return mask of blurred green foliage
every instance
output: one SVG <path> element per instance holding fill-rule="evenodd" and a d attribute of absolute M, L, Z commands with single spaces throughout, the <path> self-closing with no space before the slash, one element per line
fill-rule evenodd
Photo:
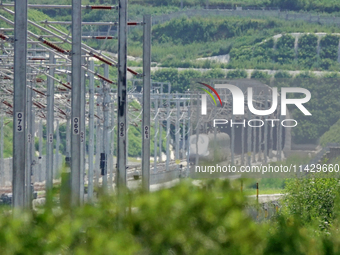
<path fill-rule="evenodd" d="M 8 255 L 19 254 L 211 254 L 335 254 L 339 252 L 338 230 L 339 224 L 334 213 L 337 184 L 334 179 L 305 179 L 288 182 L 286 189 L 287 193 L 280 213 L 275 217 L 267 221 L 257 221 L 248 215 L 247 210 L 254 202 L 248 201 L 238 189 L 233 188 L 229 181 L 203 181 L 200 186 L 194 186 L 188 182 L 184 182 L 172 188 L 149 194 L 140 191 L 127 193 L 119 203 L 116 196 L 101 196 L 95 204 L 87 204 L 78 208 L 64 209 L 47 206 L 32 212 L 21 212 L 13 215 L 4 207 L 0 212 L 0 253 Z"/>
<path fill-rule="evenodd" d="M 318 176 L 322 176 L 322 173 L 311 173 L 305 178 L 290 179 L 286 181 L 285 191 L 286 195 L 283 201 L 285 212 L 290 215 L 298 216 L 304 224 L 310 223 L 316 220 L 324 227 L 332 223 L 334 219 L 338 216 L 339 212 L 337 205 L 339 197 L 340 185 L 338 178 L 318 178 Z"/>
<path fill-rule="evenodd" d="M 42 212 L 22 213 L 19 217 L 15 218 L 5 210 L 1 213 L 0 222 L 0 254 L 7 254 L 148 254 L 205 254 L 209 253 L 218 254 L 224 254 L 228 252 L 232 254 L 247 254 L 252 253 L 261 254 L 261 236 L 263 230 L 259 231 L 258 226 L 246 213 L 244 209 L 245 197 L 239 192 L 231 188 L 228 182 L 223 182 L 212 186 L 208 184 L 205 189 L 185 184 L 150 194 L 137 193 L 129 194 L 125 197 L 125 205 L 129 205 L 127 211 L 125 207 L 119 207 L 114 197 L 102 197 L 97 204 L 74 209 L 71 213 L 67 210 L 42 208 Z M 216 194 L 223 194 L 222 198 Z"/>

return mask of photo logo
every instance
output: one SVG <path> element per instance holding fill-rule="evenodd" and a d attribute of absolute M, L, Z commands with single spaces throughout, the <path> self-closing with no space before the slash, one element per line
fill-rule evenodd
<path fill-rule="evenodd" d="M 207 101 L 206 94 L 202 94 L 201 97 L 202 103 L 202 107 L 201 111 L 202 115 L 206 115 L 207 113 Z M 215 89 L 211 86 L 207 84 L 201 82 L 197 82 L 200 84 L 208 88 L 215 93 L 220 102 L 221 106 L 223 106 L 222 101 L 219 95 Z M 215 104 L 216 107 L 217 105 L 216 101 L 213 95 L 207 90 L 203 88 L 199 88 L 208 94 L 213 100 Z"/>
<path fill-rule="evenodd" d="M 282 87 L 281 90 L 281 115 L 285 116 L 287 113 L 287 105 L 292 104 L 296 106 L 304 115 L 309 116 L 313 115 L 302 105 L 307 102 L 311 99 L 311 95 L 310 91 L 304 88 L 294 87 Z M 234 85 L 228 84 L 216 84 L 215 87 L 217 89 L 227 89 L 231 92 L 233 100 L 233 115 L 245 115 L 244 105 L 245 107 L 245 97 L 243 91 L 238 87 Z M 253 101 L 253 88 L 248 86 L 247 91 L 247 104 L 248 108 L 252 114 L 260 116 L 270 115 L 270 114 L 274 113 L 277 108 L 278 104 L 278 89 L 275 87 L 272 88 L 272 103 L 270 109 L 264 110 L 259 110 L 254 108 Z M 207 112 L 207 99 L 206 94 L 201 94 L 201 114 L 206 116 Z M 211 86 L 201 82 L 197 82 L 200 84 L 205 86 L 214 92 L 218 98 L 220 102 L 221 106 L 223 106 L 222 101 L 219 95 L 215 89 Z M 288 93 L 301 93 L 306 96 L 303 98 L 287 98 Z M 215 99 L 211 93 L 207 89 L 199 88 L 201 89 L 211 96 L 217 107 Z"/>

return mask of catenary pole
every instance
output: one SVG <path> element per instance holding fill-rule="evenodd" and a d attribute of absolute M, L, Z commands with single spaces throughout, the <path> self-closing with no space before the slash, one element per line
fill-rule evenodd
<path fill-rule="evenodd" d="M 25 202 L 25 164 L 26 150 L 25 146 L 26 136 L 25 124 L 26 120 L 26 70 L 27 48 L 27 0 L 17 0 L 14 7 L 15 11 L 14 38 L 14 94 L 13 129 L 13 179 L 12 183 L 13 203 L 13 207 L 18 208 L 23 208 L 28 205 Z"/>
<path fill-rule="evenodd" d="M 268 155 L 271 160 L 273 156 L 273 140 L 274 142 L 273 138 L 274 140 L 273 133 L 274 129 L 273 125 L 270 126 L 269 143 L 269 150 L 268 154 L 270 155 Z"/>
<path fill-rule="evenodd" d="M 283 135 L 281 122 L 282 120 L 282 115 L 280 115 L 279 120 L 278 127 L 277 125 L 278 133 L 278 145 L 277 156 L 278 154 L 277 159 L 278 161 L 282 161 L 282 143 L 283 137 L 282 137 Z M 279 110 L 281 110 L 281 108 L 279 105 Z"/>
<path fill-rule="evenodd" d="M 180 104 L 178 92 L 176 92 L 176 114 L 175 131 L 175 159 L 178 160 L 179 158 L 179 143 L 180 129 L 179 125 L 180 111 Z"/>
<path fill-rule="evenodd" d="M 127 149 L 126 144 L 126 134 L 127 128 L 126 124 L 127 120 L 127 78 L 127 25 L 126 27 L 127 19 L 127 0 L 119 0 L 119 18 L 118 33 L 119 37 L 118 42 L 118 104 L 118 115 L 117 119 L 118 123 L 117 138 L 117 184 L 118 192 L 126 187 L 126 167 L 127 163 L 126 154 Z"/>
<path fill-rule="evenodd" d="M 158 144 L 159 148 L 159 162 L 162 162 L 162 143 L 163 127 L 163 120 L 160 120 L 159 129 L 159 146 Z M 163 99 L 163 83 L 161 83 L 160 92 L 160 97 L 159 108 L 162 109 L 164 104 Z"/>
<path fill-rule="evenodd" d="M 97 105 L 96 109 L 97 111 L 97 115 L 98 117 L 96 125 L 96 162 L 95 173 L 96 177 L 95 182 L 96 187 L 99 187 L 100 169 L 100 155 L 102 150 L 101 145 L 101 133 L 102 135 L 101 128 L 101 105 L 102 89 L 99 88 L 98 90 L 96 103 Z"/>
<path fill-rule="evenodd" d="M 80 204 L 80 194 L 81 162 L 80 151 L 81 153 L 80 134 L 80 129 L 81 121 L 80 123 L 81 107 L 81 28 L 81 0 L 72 0 L 72 76 L 71 109 L 71 121 L 72 125 L 71 138 L 71 205 L 76 206 Z"/>
<path fill-rule="evenodd" d="M 185 159 L 185 139 L 186 125 L 186 121 L 184 116 L 183 120 L 182 129 L 182 148 L 181 159 Z M 184 100 L 183 105 L 183 109 L 186 109 L 186 103 Z"/>
<path fill-rule="evenodd" d="M 111 87 L 109 83 L 106 83 L 107 103 L 108 118 L 107 125 L 107 134 L 108 138 L 106 142 L 107 142 L 107 148 L 106 167 L 106 171 L 107 187 L 111 189 L 112 187 L 112 175 L 113 155 L 112 156 L 111 153 L 112 141 L 111 143 L 112 138 L 111 131 L 112 123 L 111 104 L 113 99 L 111 96 Z M 104 76 L 109 79 L 109 65 L 105 65 L 104 68 Z"/>
<path fill-rule="evenodd" d="M 86 131 L 85 122 L 86 124 L 85 115 L 86 94 L 85 87 L 85 71 L 82 67 L 81 70 L 81 99 L 80 120 L 80 145 L 81 147 L 80 154 L 80 203 L 83 204 L 84 200 L 84 186 L 86 161 Z M 85 58 L 83 57 L 82 56 L 81 61 L 82 66 L 85 66 Z"/>
<path fill-rule="evenodd" d="M 267 160 L 268 152 L 268 124 L 266 120 L 268 119 L 268 117 L 266 114 L 265 119 L 265 123 L 264 140 L 264 162 L 266 165 L 268 158 Z M 265 108 L 267 111 L 268 107 L 268 96 L 266 92 L 265 97 Z"/>
<path fill-rule="evenodd" d="M 247 129 L 247 162 L 248 166 L 251 166 L 251 128 L 248 124 Z M 248 108 L 248 117 L 247 121 L 251 120 L 250 119 L 250 112 Z"/>
<path fill-rule="evenodd" d="M 41 164 L 42 160 L 42 156 L 43 144 L 43 137 L 42 139 L 43 134 L 43 130 L 42 119 L 40 119 L 39 124 L 39 129 L 38 133 L 39 139 L 39 181 L 40 183 L 43 179 L 43 175 L 42 170 L 43 172 L 42 162 Z"/>
<path fill-rule="evenodd" d="M 199 111 L 200 107 L 199 101 L 199 94 L 197 94 L 196 105 L 197 105 L 196 112 L 196 134 L 195 132 L 196 137 L 196 141 L 195 146 L 196 144 L 195 157 L 195 166 L 198 166 L 199 160 L 198 148 L 198 144 L 200 128 L 199 124 L 200 119 L 200 115 Z"/>
<path fill-rule="evenodd" d="M 26 197 L 28 205 L 31 209 L 32 204 L 33 194 L 34 189 L 33 186 L 33 180 L 32 180 L 35 162 L 34 158 L 34 154 L 35 128 L 35 113 L 33 105 L 33 98 L 35 97 L 35 93 L 33 90 L 29 89 L 29 93 L 28 106 L 29 118 L 27 114 L 27 121 L 28 119 L 27 125 L 29 137 L 28 138 L 29 140 L 27 146 L 28 150 L 27 159 L 28 164 L 26 180 Z M 33 78 L 30 82 L 31 87 L 34 87 L 34 80 Z"/>
<path fill-rule="evenodd" d="M 262 128 L 260 127 L 256 128 L 258 129 L 258 156 L 257 161 L 260 162 L 261 162 L 262 158 L 262 154 L 261 156 L 262 152 L 261 148 L 262 142 Z M 260 118 L 259 116 L 259 120 L 262 120 L 261 116 Z"/>
<path fill-rule="evenodd" d="M 234 159 L 235 155 L 234 157 L 235 140 L 235 126 L 234 123 L 231 128 L 231 164 L 234 165 L 235 163 Z M 235 118 L 233 114 L 232 116 L 232 121 L 233 123 L 235 122 Z"/>
<path fill-rule="evenodd" d="M 53 151 L 54 145 L 53 141 L 54 131 L 54 80 L 48 76 L 47 79 L 47 128 L 46 151 L 46 185 L 45 187 L 47 192 L 51 190 L 53 185 Z M 54 57 L 53 53 L 49 53 L 49 64 L 54 64 Z M 49 69 L 49 75 L 53 77 L 54 77 L 54 68 L 50 66 Z"/>
<path fill-rule="evenodd" d="M 0 122 L 0 129 L 1 127 L 0 133 L 1 131 L 0 138 L 0 186 L 5 186 L 5 179 L 4 162 L 4 156 L 3 158 L 4 152 L 4 119 L 2 114 L 1 113 Z M 1 107 L 0 110 L 2 110 Z"/>
<path fill-rule="evenodd" d="M 242 125 L 241 130 L 241 165 L 244 165 L 244 152 L 245 136 L 245 125 Z"/>
<path fill-rule="evenodd" d="M 109 120 L 110 98 L 110 88 L 108 83 L 104 82 L 103 83 L 103 105 L 102 103 L 103 111 L 104 122 L 103 129 L 103 150 L 104 148 L 103 154 L 100 154 L 105 158 L 101 158 L 102 161 L 103 159 L 103 167 L 102 171 L 103 185 L 104 190 L 108 189 L 107 188 L 107 176 L 109 148 L 110 143 L 109 138 L 109 127 L 110 129 Z M 108 78 L 109 74 L 109 72 L 108 65 L 104 65 L 104 76 Z"/>
<path fill-rule="evenodd" d="M 32 119 L 31 117 L 32 113 L 32 92 L 33 92 L 30 88 L 32 85 L 33 76 L 29 77 L 31 78 L 29 83 L 27 87 L 27 92 L 26 97 L 27 95 L 26 110 L 27 129 L 26 150 L 26 161 L 25 186 L 26 191 L 25 192 L 25 197 L 26 203 L 30 208 L 30 182 L 31 184 L 30 175 L 32 159 L 31 149 L 32 135 L 32 131 L 31 127 L 32 127 L 31 123 Z M 30 70 L 27 71 L 30 72 Z"/>
<path fill-rule="evenodd" d="M 154 102 L 155 108 L 155 116 L 154 133 L 154 165 L 153 172 L 155 173 L 157 170 L 157 140 L 159 128 L 158 126 L 159 122 L 158 117 L 159 115 L 158 100 L 156 95 Z"/>
<path fill-rule="evenodd" d="M 149 191 L 150 183 L 150 111 L 151 105 L 150 101 L 151 79 L 151 71 L 150 73 L 151 65 L 151 15 L 144 15 L 143 20 L 144 25 L 143 30 L 143 115 L 142 126 L 143 132 L 142 140 L 143 138 L 142 149 L 142 186 L 144 190 Z"/>
<path fill-rule="evenodd" d="M 254 162 L 255 164 L 256 160 L 256 127 L 251 127 L 253 128 L 253 132 L 252 136 L 253 140 L 253 145 L 252 143 L 253 147 L 252 160 L 252 162 Z"/>
<path fill-rule="evenodd" d="M 70 121 L 70 117 L 71 116 L 67 115 L 66 120 L 66 157 L 70 157 L 71 155 L 71 138 Z"/>
<path fill-rule="evenodd" d="M 93 185 L 94 153 L 94 77 L 93 73 L 89 72 L 88 74 L 89 78 L 89 151 L 88 160 L 89 164 L 88 177 L 88 201 L 92 203 L 93 195 Z M 89 69 L 94 72 L 94 61 L 90 59 L 89 64 Z"/>
<path fill-rule="evenodd" d="M 190 173 L 190 141 L 191 134 L 192 130 L 191 121 L 191 101 L 192 101 L 191 99 L 188 103 L 188 136 L 186 146 L 187 144 L 187 151 L 186 149 L 187 154 L 186 156 L 187 164 L 186 173 L 186 177 L 188 177 Z"/>
<path fill-rule="evenodd" d="M 170 90 L 168 85 L 167 103 L 167 118 L 166 120 L 167 124 L 166 128 L 167 132 L 166 137 L 166 171 L 169 171 L 170 155 L 170 127 L 171 123 L 170 112 Z"/>
<path fill-rule="evenodd" d="M 57 119 L 56 122 L 56 144 L 55 161 L 55 168 L 54 177 L 57 178 L 59 174 L 59 169 L 60 171 L 59 166 L 60 166 L 59 163 L 59 156 L 60 142 L 59 125 L 59 119 Z"/>
<path fill-rule="evenodd" d="M 113 180 L 113 173 L 115 172 L 116 166 L 115 168 L 116 162 L 114 162 L 114 147 L 115 149 L 114 142 L 115 138 L 114 134 L 115 118 L 115 108 L 114 104 L 115 98 L 114 94 L 112 98 L 111 109 L 111 147 L 111 157 L 110 162 L 111 160 L 110 168 L 110 172 L 109 179 L 110 187 L 112 190 Z"/>
<path fill-rule="evenodd" d="M 71 148 L 71 122 L 70 124 L 71 118 L 71 109 L 69 108 L 67 108 L 66 125 L 66 157 L 70 157 L 72 155 L 70 154 Z M 67 82 L 70 83 L 72 82 L 72 76 L 71 67 L 67 67 L 67 71 L 68 69 L 70 72 L 67 76 Z M 66 171 L 70 172 L 70 168 Z M 70 166 L 71 165 L 67 166 L 70 167 Z"/>

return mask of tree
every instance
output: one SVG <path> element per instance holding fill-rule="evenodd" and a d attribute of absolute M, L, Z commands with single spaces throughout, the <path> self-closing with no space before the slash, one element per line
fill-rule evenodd
<path fill-rule="evenodd" d="M 272 5 L 277 6 L 280 8 L 284 10 L 297 10 L 304 9 L 304 8 L 306 5 L 307 1 L 305 0 L 272 0 Z"/>

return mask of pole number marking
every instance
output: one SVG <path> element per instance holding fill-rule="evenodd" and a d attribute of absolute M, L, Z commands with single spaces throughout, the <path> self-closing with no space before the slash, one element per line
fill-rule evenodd
<path fill-rule="evenodd" d="M 149 139 L 150 136 L 149 131 L 149 126 L 145 126 L 144 129 L 144 137 L 145 139 Z"/>
<path fill-rule="evenodd" d="M 21 112 L 17 112 L 16 115 L 16 131 L 19 132 L 23 132 L 24 127 L 23 124 L 24 124 L 23 121 L 24 123 L 23 118 L 23 113 Z"/>
<path fill-rule="evenodd" d="M 79 133 L 79 117 L 74 117 L 73 120 L 73 133 L 74 135 L 78 135 Z"/>
<path fill-rule="evenodd" d="M 80 135 L 81 143 L 85 142 L 84 141 L 84 132 L 82 131 L 81 130 Z"/>
<path fill-rule="evenodd" d="M 53 135 L 54 134 L 50 133 L 48 139 L 49 143 L 53 143 Z"/>
<path fill-rule="evenodd" d="M 31 134 L 28 134 L 28 141 L 27 139 L 28 143 L 31 143 Z"/>
<path fill-rule="evenodd" d="M 125 125 L 122 121 L 119 125 L 119 135 L 120 137 L 124 137 L 125 135 L 125 128 L 124 130 Z"/>

